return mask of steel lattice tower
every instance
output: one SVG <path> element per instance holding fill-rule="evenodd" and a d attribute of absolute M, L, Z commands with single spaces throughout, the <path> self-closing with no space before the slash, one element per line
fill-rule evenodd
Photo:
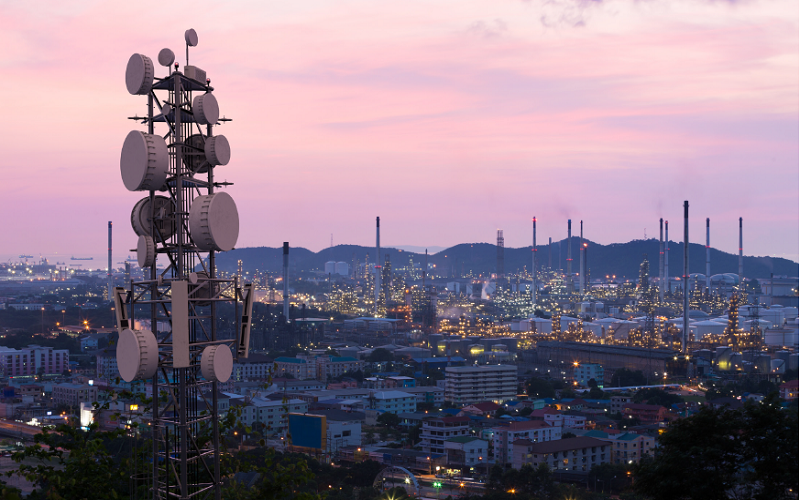
<path fill-rule="evenodd" d="M 160 64 L 167 67 L 168 76 L 157 79 L 152 61 L 142 54 L 131 55 L 125 77 L 129 93 L 147 97 L 147 117 L 130 117 L 146 126 L 147 132 L 131 131 L 122 148 L 121 166 L 123 181 L 129 190 L 149 193 L 135 205 L 131 223 L 139 238 L 137 253 L 140 266 L 149 269 L 149 279 L 130 283 L 130 289 L 117 288 L 114 295 L 120 339 L 116 350 L 121 376 L 127 381 L 149 381 L 152 385 L 152 463 L 148 471 L 135 478 L 132 498 L 220 498 L 220 436 L 218 406 L 218 383 L 229 379 L 233 362 L 232 347 L 238 356 L 247 357 L 253 293 L 251 284 L 241 287 L 237 278 L 225 279 L 218 277 L 215 252 L 233 249 L 239 234 L 238 212 L 231 196 L 217 189 L 230 184 L 215 182 L 215 167 L 229 163 L 230 150 L 226 137 L 214 134 L 214 127 L 229 120 L 219 117 L 219 108 L 204 70 L 188 65 L 189 47 L 198 44 L 194 29 L 185 33 L 187 63 L 182 73 L 172 51 L 164 48 L 157 57 Z M 217 307 L 222 302 L 234 304 L 237 331 L 223 339 L 217 329 Z M 150 328 L 134 329 L 136 318 L 149 321 Z M 240 299 L 243 303 L 243 313 L 240 317 Z M 163 270 L 158 268 L 159 261 L 165 264 Z M 156 134 L 156 125 L 163 135 Z"/>

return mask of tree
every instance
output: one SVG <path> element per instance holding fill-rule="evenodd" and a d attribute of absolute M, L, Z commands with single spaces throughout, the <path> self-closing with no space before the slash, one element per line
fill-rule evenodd
<path fill-rule="evenodd" d="M 631 386 L 646 385 L 647 381 L 641 370 L 634 371 L 624 368 L 622 368 L 615 371 L 612 377 L 610 387 L 626 387 Z"/>
<path fill-rule="evenodd" d="M 748 403 L 740 410 L 701 408 L 697 414 L 671 424 L 666 433 L 661 435 L 654 457 L 644 460 L 637 466 L 634 485 L 636 491 L 651 497 L 655 500 L 688 499 L 727 500 L 731 498 L 751 498 L 759 500 L 792 498 L 792 490 L 797 491 L 798 479 L 796 468 L 798 461 L 798 422 L 796 413 L 782 410 L 776 395 L 770 395 L 761 403 Z"/>
<path fill-rule="evenodd" d="M 540 399 L 545 398 L 555 398 L 556 395 L 555 390 L 551 384 L 545 379 L 534 377 L 527 381 L 526 386 L 526 391 L 529 396 Z"/>
<path fill-rule="evenodd" d="M 394 357 L 392 353 L 388 350 L 383 348 L 376 348 L 367 356 L 366 361 L 369 362 L 390 362 L 394 361 Z"/>
<path fill-rule="evenodd" d="M 607 399 L 605 392 L 601 389 L 597 387 L 594 387 L 590 389 L 591 390 L 587 393 L 587 397 L 590 399 Z"/>
<path fill-rule="evenodd" d="M 385 412 L 377 417 L 377 423 L 385 427 L 390 428 L 397 428 L 400 424 L 400 417 L 396 414 L 388 412 Z"/>
<path fill-rule="evenodd" d="M 636 403 L 641 403 L 646 402 L 647 404 L 663 406 L 669 408 L 673 404 L 680 404 L 684 402 L 680 396 L 673 394 L 671 394 L 659 388 L 648 388 L 637 391 L 632 399 Z"/>

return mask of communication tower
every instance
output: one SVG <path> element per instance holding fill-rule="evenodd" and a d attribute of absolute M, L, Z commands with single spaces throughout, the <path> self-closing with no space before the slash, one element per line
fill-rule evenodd
<path fill-rule="evenodd" d="M 152 384 L 152 461 L 147 472 L 135 478 L 135 498 L 220 498 L 220 465 L 218 403 L 218 384 L 231 378 L 234 349 L 237 357 L 247 357 L 254 285 L 242 285 L 237 278 L 219 278 L 215 264 L 216 252 L 232 250 L 239 236 L 239 215 L 232 196 L 217 189 L 230 184 L 215 181 L 215 168 L 229 164 L 231 150 L 225 135 L 214 135 L 215 127 L 229 120 L 219 116 L 219 107 L 209 79 L 201 68 L 189 65 L 189 48 L 198 45 L 197 33 L 191 29 L 185 32 L 186 64 L 181 72 L 172 49 L 161 49 L 157 59 L 168 75 L 157 78 L 154 63 L 147 55 L 132 54 L 126 68 L 126 86 L 130 94 L 147 98 L 147 116 L 130 117 L 147 128 L 130 132 L 123 143 L 120 163 L 122 179 L 127 190 L 147 193 L 133 208 L 130 222 L 138 238 L 137 259 L 148 278 L 130 283 L 128 291 L 119 286 L 113 290 L 119 335 L 117 357 L 120 374 L 125 381 L 147 381 Z M 221 302 L 233 303 L 238 326 L 231 338 L 220 338 L 217 325 L 217 307 Z M 137 319 L 149 327 L 135 328 Z M 159 260 L 165 264 L 163 270 L 156 267 Z"/>

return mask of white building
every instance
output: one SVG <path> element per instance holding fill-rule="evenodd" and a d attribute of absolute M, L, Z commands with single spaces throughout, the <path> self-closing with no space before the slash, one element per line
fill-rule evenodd
<path fill-rule="evenodd" d="M 422 420 L 421 437 L 421 443 L 422 451 L 428 453 L 445 453 L 445 441 L 451 438 L 468 435 L 470 421 L 469 417 L 433 417 Z"/>
<path fill-rule="evenodd" d="M 242 403 L 242 412 L 240 420 L 243 425 L 251 426 L 263 435 L 282 435 L 288 426 L 287 413 L 306 413 L 308 409 L 308 404 L 302 400 L 296 399 L 290 399 L 285 403 L 280 400 L 270 400 L 257 397 Z M 231 404 L 236 405 L 237 401 Z"/>
<path fill-rule="evenodd" d="M 517 378 L 517 367 L 506 365 L 477 365 L 479 366 L 445 367 L 445 400 L 458 405 L 464 405 L 487 401 L 492 401 L 499 404 L 512 399 L 516 397 L 518 387 Z"/>
<path fill-rule="evenodd" d="M 234 360 L 231 378 L 237 382 L 248 380 L 265 380 L 271 375 L 275 362 L 263 355 L 255 354 L 251 354 L 246 358 L 242 358 Z"/>
<path fill-rule="evenodd" d="M 518 440 L 523 439 L 536 443 L 561 439 L 562 431 L 561 427 L 554 427 L 543 421 L 528 421 L 524 422 L 512 422 L 506 426 L 497 427 L 493 428 L 493 444 L 496 464 L 505 464 L 512 462 L 513 448 L 513 443 Z"/>
<path fill-rule="evenodd" d="M 396 391 L 378 391 L 370 394 L 368 401 L 368 407 L 371 409 L 382 410 L 386 412 L 397 414 L 398 413 L 412 413 L 416 411 L 417 398 L 414 394 L 410 394 L 406 392 Z"/>
<path fill-rule="evenodd" d="M 445 440 L 444 445 L 448 467 L 454 468 L 473 467 L 488 460 L 488 442 L 479 438 L 468 436 L 459 436 Z"/>
<path fill-rule="evenodd" d="M 0 365 L 6 377 L 27 376 L 34 376 L 40 374 L 60 374 L 69 369 L 69 351 L 65 349 L 55 349 L 51 347 L 44 347 L 37 345 L 30 345 L 22 349 L 17 349 L 0 346 Z"/>

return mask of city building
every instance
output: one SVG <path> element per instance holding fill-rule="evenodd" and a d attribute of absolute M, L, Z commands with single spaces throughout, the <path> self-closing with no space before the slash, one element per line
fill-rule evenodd
<path fill-rule="evenodd" d="M 512 462 L 513 450 L 513 442 L 520 440 L 527 440 L 533 443 L 537 443 L 561 439 L 562 431 L 560 426 L 555 427 L 543 421 L 526 421 L 524 422 L 512 422 L 507 425 L 496 427 L 492 429 L 492 435 L 495 463 L 500 464 L 506 464 Z"/>
<path fill-rule="evenodd" d="M 470 421 L 469 417 L 433 417 L 424 419 L 423 418 L 421 432 L 421 445 L 423 452 L 445 454 L 445 448 L 444 444 L 446 440 L 454 437 L 465 436 L 469 435 L 469 425 Z"/>
<path fill-rule="evenodd" d="M 543 463 L 553 470 L 590 471 L 593 466 L 611 462 L 611 455 L 610 444 L 601 440 L 584 436 L 537 443 L 527 439 L 520 439 L 513 443 L 513 453 L 512 466 L 517 470 L 527 463 L 535 468 Z"/>
<path fill-rule="evenodd" d="M 594 380 L 597 384 L 598 387 L 602 388 L 604 384 L 604 370 L 602 364 L 592 363 L 577 363 L 573 370 L 573 380 L 583 386 L 588 386 L 590 380 Z"/>
<path fill-rule="evenodd" d="M 235 359 L 233 365 L 231 378 L 237 382 L 255 380 L 267 380 L 271 374 L 274 366 L 274 361 L 265 355 L 250 353 L 248 357 Z"/>
<path fill-rule="evenodd" d="M 482 439 L 470 436 L 458 436 L 444 440 L 444 447 L 447 458 L 447 464 L 449 468 L 457 468 L 474 467 L 479 464 L 488 462 L 488 442 Z"/>
<path fill-rule="evenodd" d="M 785 400 L 792 400 L 798 398 L 798 380 L 794 380 L 792 381 L 786 382 L 780 385 L 780 397 Z"/>
<path fill-rule="evenodd" d="M 480 365 L 476 366 L 445 367 L 445 400 L 458 405 L 465 405 L 488 401 L 500 403 L 516 398 L 518 386 L 517 381 L 517 367 L 505 365 Z"/>
<path fill-rule="evenodd" d="M 654 405 L 634 403 L 629 403 L 625 405 L 624 404 L 622 412 L 624 418 L 638 418 L 642 424 L 652 424 L 664 421 L 667 414 L 667 410 L 665 407 L 658 405 Z"/>
<path fill-rule="evenodd" d="M 65 349 L 57 349 L 35 345 L 30 345 L 22 349 L 17 349 L 0 346 L 0 366 L 3 370 L 3 376 L 10 377 L 61 374 L 69 369 L 69 351 Z"/>
<path fill-rule="evenodd" d="M 368 400 L 370 409 L 379 410 L 395 414 L 402 413 L 412 413 L 416 411 L 417 398 L 416 395 L 398 391 L 378 391 L 370 394 Z"/>
<path fill-rule="evenodd" d="M 98 353 L 96 357 L 96 375 L 98 379 L 107 380 L 113 380 L 120 376 L 117 363 L 116 351 L 113 347 L 109 347 Z"/>
<path fill-rule="evenodd" d="M 416 396 L 417 404 L 424 403 L 431 404 L 436 408 L 441 408 L 444 403 L 444 389 L 434 386 L 422 386 L 418 387 L 403 388 L 402 391 Z"/>
<path fill-rule="evenodd" d="M 610 413 L 622 413 L 623 407 L 627 404 L 632 403 L 632 396 L 624 396 L 616 395 L 611 397 L 610 402 Z"/>
<path fill-rule="evenodd" d="M 78 384 L 64 383 L 62 384 L 55 384 L 52 391 L 53 403 L 57 406 L 62 405 L 79 407 L 81 402 L 94 402 L 98 400 L 98 387 L 87 384 Z"/>
<path fill-rule="evenodd" d="M 306 413 L 308 410 L 308 404 L 302 400 L 296 399 L 290 399 L 285 403 L 281 400 L 271 400 L 257 397 L 245 402 L 234 402 L 233 405 L 238 405 L 242 407 L 242 412 L 240 418 L 241 423 L 246 426 L 250 426 L 262 433 L 262 435 L 282 435 L 288 425 L 287 416 L 288 413 Z"/>
<path fill-rule="evenodd" d="M 608 440 L 612 447 L 612 457 L 614 463 L 638 463 L 644 456 L 653 454 L 655 446 L 655 438 L 643 435 L 631 433 L 625 433 Z"/>

